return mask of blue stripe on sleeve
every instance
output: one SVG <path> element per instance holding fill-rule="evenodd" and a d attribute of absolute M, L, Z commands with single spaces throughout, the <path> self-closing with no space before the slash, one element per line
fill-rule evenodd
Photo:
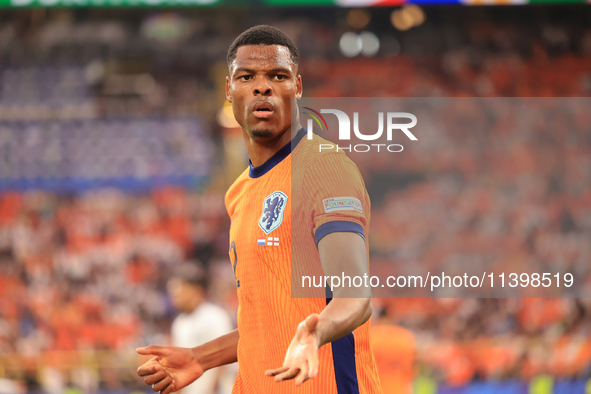
<path fill-rule="evenodd" d="M 315 234 L 316 244 L 318 244 L 321 239 L 327 235 L 334 232 L 354 232 L 360 234 L 365 240 L 364 228 L 359 224 L 354 222 L 346 221 L 332 221 L 323 224 L 316 230 Z"/>

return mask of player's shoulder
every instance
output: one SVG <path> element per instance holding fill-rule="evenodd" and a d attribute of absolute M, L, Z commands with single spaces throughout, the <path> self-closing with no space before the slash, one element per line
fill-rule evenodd
<path fill-rule="evenodd" d="M 249 167 L 247 167 L 241 174 L 232 184 L 228 189 L 225 195 L 225 204 L 228 211 L 230 214 L 230 208 L 235 202 L 244 192 L 246 183 L 249 179 Z"/>
<path fill-rule="evenodd" d="M 345 169 L 357 172 L 357 167 L 354 162 L 350 159 L 342 149 L 338 149 L 338 145 L 316 134 L 312 134 L 311 140 L 306 135 L 299 144 L 292 160 L 292 170 L 294 165 L 306 171 L 312 168 L 321 169 L 334 168 Z"/>

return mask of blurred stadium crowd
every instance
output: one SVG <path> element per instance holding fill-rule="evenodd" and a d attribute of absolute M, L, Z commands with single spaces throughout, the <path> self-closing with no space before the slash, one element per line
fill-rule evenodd
<path fill-rule="evenodd" d="M 523 9 L 426 9 L 426 23 L 407 31 L 395 30 L 383 13 L 372 11 L 367 25 L 352 27 L 346 10 L 237 9 L 164 12 L 95 9 L 6 11 L 0 15 L 0 271 L 0 376 L 19 380 L 32 392 L 60 392 L 66 385 L 84 391 L 142 389 L 134 374 L 135 358 L 129 350 L 147 343 L 166 343 L 174 314 L 165 288 L 172 265 L 187 259 L 198 259 L 208 267 L 212 281 L 209 297 L 235 315 L 236 303 L 233 273 L 227 258 L 229 222 L 223 204 L 223 191 L 232 175 L 224 172 L 224 145 L 231 131 L 218 124 L 218 111 L 222 106 L 226 48 L 243 27 L 271 20 L 296 40 L 301 52 L 305 96 L 588 96 L 591 92 L 591 26 L 588 8 L 572 7 L 535 9 L 537 19 L 527 17 Z M 591 287 L 591 115 L 582 111 L 568 120 L 548 108 L 546 114 L 536 114 L 545 127 L 520 131 L 515 119 L 501 119 L 494 135 L 475 132 L 487 114 L 475 109 L 470 122 L 445 139 L 432 142 L 450 148 L 401 156 L 395 173 L 377 158 L 358 162 L 372 196 L 372 267 L 395 266 L 401 273 L 419 259 L 430 267 L 509 255 L 505 267 L 527 266 L 531 261 L 572 270 Z M 417 376 L 426 376 L 451 387 L 472 382 L 517 379 L 524 381 L 548 374 L 558 379 L 589 379 L 591 372 L 591 305 L 588 299 L 415 299 L 376 299 L 376 311 L 386 311 L 379 324 L 398 324 L 411 330 L 417 339 Z M 346 58 L 338 51 L 341 33 L 369 28 L 380 38 L 380 50 L 373 58 Z"/>
<path fill-rule="evenodd" d="M 35 360 L 41 351 L 112 350 L 132 349 L 145 343 L 167 343 L 171 319 L 175 314 L 166 292 L 166 284 L 174 265 L 190 254 L 208 264 L 213 260 L 212 272 L 219 280 L 211 290 L 210 297 L 232 310 L 236 307 L 232 297 L 235 292 L 232 272 L 225 259 L 222 266 L 215 261 L 227 253 L 227 220 L 222 195 L 211 193 L 201 195 L 186 192 L 184 188 L 168 188 L 139 196 L 106 189 L 75 197 L 61 197 L 47 192 L 7 193 L 1 197 L 2 224 L 0 294 L 3 300 L 0 324 L 0 353 L 20 353 L 25 360 L 30 357 Z M 68 357 L 56 359 L 59 368 L 71 365 Z M 100 379 L 117 387 L 119 380 L 112 377 Z M 1 357 L 9 371 L 18 366 Z M 35 382 L 36 374 L 24 377 Z M 93 387 L 82 387 L 86 392 Z"/>

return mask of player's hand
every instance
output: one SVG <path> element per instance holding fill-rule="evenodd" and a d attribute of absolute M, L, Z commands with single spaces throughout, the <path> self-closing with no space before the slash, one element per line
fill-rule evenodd
<path fill-rule="evenodd" d="M 164 394 L 168 394 L 179 390 L 193 382 L 203 374 L 204 370 L 197 358 L 190 349 L 175 347 L 152 346 L 136 349 L 137 353 L 144 355 L 150 355 L 155 356 L 138 368 L 137 374 L 144 378 L 145 383 L 152 386 L 152 390 Z"/>
<path fill-rule="evenodd" d="M 319 359 L 318 357 L 319 341 L 316 328 L 318 324 L 319 318 L 318 314 L 312 314 L 304 321 L 299 324 L 295 335 L 287 351 L 283 366 L 277 369 L 267 370 L 266 375 L 275 377 L 275 381 L 278 382 L 291 379 L 296 378 L 295 385 L 299 386 L 309 379 L 316 377 L 318 372 Z"/>

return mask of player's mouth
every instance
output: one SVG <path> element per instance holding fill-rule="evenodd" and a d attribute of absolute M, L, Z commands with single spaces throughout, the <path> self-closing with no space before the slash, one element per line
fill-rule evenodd
<path fill-rule="evenodd" d="M 256 103 L 253 108 L 253 113 L 257 118 L 264 119 L 271 117 L 274 112 L 274 108 L 272 104 L 269 102 L 262 102 L 262 101 Z"/>

